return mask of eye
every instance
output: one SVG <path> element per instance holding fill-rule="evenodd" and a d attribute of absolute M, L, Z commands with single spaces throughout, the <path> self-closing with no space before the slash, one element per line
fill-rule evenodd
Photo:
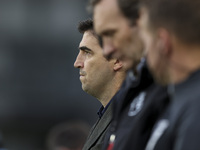
<path fill-rule="evenodd" d="M 89 50 L 85 50 L 83 51 L 85 56 L 88 57 L 92 55 L 92 51 Z"/>
<path fill-rule="evenodd" d="M 85 55 L 86 56 L 91 55 L 93 52 L 91 49 L 86 46 L 81 46 L 79 47 L 80 53 L 84 56 Z"/>
<path fill-rule="evenodd" d="M 103 36 L 110 37 L 114 36 L 114 35 L 116 31 L 114 30 L 107 30 L 109 31 L 105 31 L 103 34 Z"/>
<path fill-rule="evenodd" d="M 85 50 L 84 53 L 87 54 L 91 54 L 91 51 L 89 51 Z"/>

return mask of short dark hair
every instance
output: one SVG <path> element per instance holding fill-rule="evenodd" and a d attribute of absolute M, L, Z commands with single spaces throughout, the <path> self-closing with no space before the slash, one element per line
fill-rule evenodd
<path fill-rule="evenodd" d="M 102 45 L 102 41 L 101 37 L 97 36 L 97 35 L 94 30 L 93 21 L 90 17 L 89 19 L 79 22 L 78 29 L 80 33 L 85 34 L 83 33 L 87 31 L 91 31 L 91 32 L 94 36 L 95 37 L 96 37 L 99 42 L 99 44 L 102 48 L 103 43 Z"/>
<path fill-rule="evenodd" d="M 183 42 L 193 44 L 200 44 L 200 1 L 198 0 L 147 0 L 141 0 L 141 7 L 145 8 L 147 11 L 149 18 L 149 25 L 148 25 L 150 29 L 155 30 L 156 28 L 163 27 L 172 32 L 178 38 Z"/>
<path fill-rule="evenodd" d="M 118 6 L 123 15 L 132 23 L 130 24 L 135 24 L 137 19 L 139 18 L 139 9 L 138 11 L 139 7 L 138 8 L 139 4 L 139 0 L 116 0 L 118 4 Z M 89 3 L 88 9 L 90 13 L 93 13 L 94 7 L 101 1 L 103 0 L 90 0 Z"/>
<path fill-rule="evenodd" d="M 93 31 L 94 30 L 93 27 L 93 21 L 90 17 L 89 19 L 85 20 L 79 22 L 78 27 L 79 32 L 83 34 L 85 32 L 89 30 Z"/>

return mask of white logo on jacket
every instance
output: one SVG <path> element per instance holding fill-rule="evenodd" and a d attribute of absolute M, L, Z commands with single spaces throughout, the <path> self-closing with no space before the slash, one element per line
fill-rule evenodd
<path fill-rule="evenodd" d="M 141 92 L 136 98 L 134 98 L 130 106 L 129 113 L 128 111 L 128 116 L 132 117 L 133 116 L 134 116 L 142 109 L 146 94 L 145 92 Z"/>

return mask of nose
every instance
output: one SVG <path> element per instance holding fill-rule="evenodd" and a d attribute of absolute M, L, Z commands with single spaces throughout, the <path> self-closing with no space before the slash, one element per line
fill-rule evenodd
<path fill-rule="evenodd" d="M 83 59 L 84 59 L 80 52 L 79 53 L 74 63 L 74 67 L 77 68 L 83 68 L 84 67 L 84 63 Z"/>

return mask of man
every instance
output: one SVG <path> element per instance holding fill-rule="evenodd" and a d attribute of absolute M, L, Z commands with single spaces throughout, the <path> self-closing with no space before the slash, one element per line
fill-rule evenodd
<path fill-rule="evenodd" d="M 112 116 L 111 105 L 114 100 L 113 96 L 117 93 L 126 75 L 122 62 L 117 59 L 107 59 L 103 56 L 102 52 L 102 48 L 100 46 L 98 42 L 98 38 L 93 29 L 93 20 L 87 20 L 79 23 L 79 31 L 84 34 L 79 46 L 80 51 L 78 55 L 74 64 L 75 67 L 80 69 L 80 80 L 82 84 L 82 89 L 89 94 L 97 98 L 101 102 L 102 106 L 99 112 L 99 119 L 93 127 L 83 148 L 83 150 L 94 149 L 96 150 L 101 149 L 103 142 L 104 137 L 107 130 L 110 124 Z"/>
<path fill-rule="evenodd" d="M 199 90 L 200 88 L 200 16 L 199 10 L 200 6 L 200 1 L 182 0 L 143 0 L 141 4 L 141 17 L 139 21 L 139 24 L 141 32 L 141 36 L 145 44 L 146 48 L 148 64 L 157 82 L 164 85 L 168 83 L 170 91 L 172 95 L 172 99 L 168 108 L 164 114 L 159 120 L 156 125 L 146 148 L 146 150 L 198 150 L 200 147 L 199 137 L 200 131 L 200 123 L 199 119 L 200 109 L 200 100 L 199 102 L 200 94 Z"/>
<path fill-rule="evenodd" d="M 48 134 L 46 142 L 47 148 L 49 150 L 82 150 L 84 144 L 87 138 L 89 132 L 90 126 L 84 122 L 82 121 L 69 121 L 65 123 L 58 124 L 51 129 Z"/>
<path fill-rule="evenodd" d="M 142 43 L 139 37 L 138 32 L 139 31 L 136 22 L 139 16 L 138 13 L 138 0 L 92 0 L 90 4 L 93 13 L 95 30 L 101 40 L 103 48 L 104 55 L 110 58 L 120 58 L 126 65 L 126 69 L 130 68 L 134 71 L 136 79 L 133 79 L 133 77 L 128 76 L 121 89 L 119 93 L 118 99 L 114 102 L 114 106 L 113 121 L 110 130 L 106 136 L 105 145 L 104 149 L 112 150 L 118 150 L 135 149 L 140 150 L 144 149 L 144 147 L 150 135 L 153 126 L 161 111 L 165 109 L 165 103 L 167 103 L 167 93 L 165 88 L 162 88 L 154 83 L 152 79 L 144 62 L 142 62 L 137 71 L 136 67 L 142 56 L 143 52 Z M 160 103 L 161 100 L 164 103 Z"/>
<path fill-rule="evenodd" d="M 126 64 L 127 69 L 134 68 L 136 68 L 137 64 L 139 63 L 141 58 L 143 54 L 143 50 L 142 43 L 138 35 L 138 30 L 136 25 L 136 21 L 138 17 L 138 13 L 137 8 L 132 5 L 137 5 L 138 1 L 136 0 L 132 1 L 128 0 L 111 0 L 107 1 L 103 0 L 91 0 L 90 2 L 91 8 L 92 13 L 93 11 L 94 23 L 95 31 L 96 31 L 99 37 L 101 37 L 103 45 L 103 52 L 106 57 L 111 58 L 109 57 L 118 58 L 122 60 L 127 63 Z M 133 8 L 130 7 L 133 6 Z"/>

